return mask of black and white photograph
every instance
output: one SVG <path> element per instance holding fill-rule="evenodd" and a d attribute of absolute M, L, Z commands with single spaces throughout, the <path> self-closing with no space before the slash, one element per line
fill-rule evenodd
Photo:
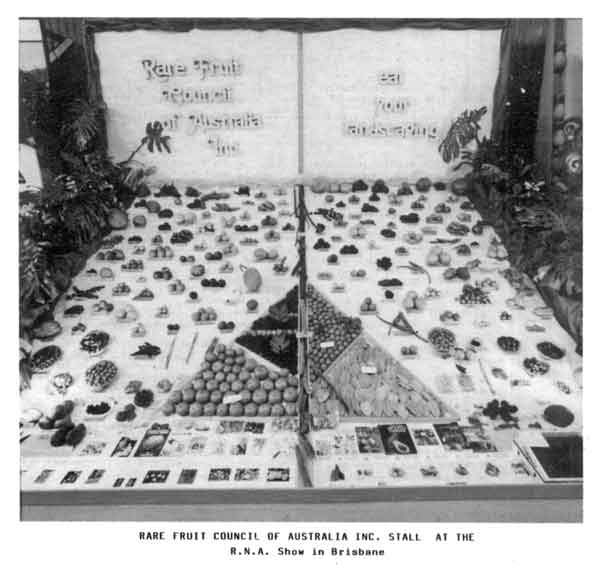
<path fill-rule="evenodd" d="M 305 17 L 154 17 L 143 9 L 137 17 L 19 17 L 18 121 L 19 397 L 20 522 L 139 522 L 139 544 L 171 531 L 152 524 L 178 522 L 174 537 L 208 532 L 215 524 L 224 534 L 251 528 L 242 522 L 298 523 L 297 532 L 347 521 L 364 530 L 330 546 L 305 537 L 316 563 L 347 563 L 347 557 L 365 556 L 381 563 L 399 562 L 402 541 L 445 542 L 441 532 L 479 532 L 468 524 L 583 524 L 583 461 L 584 455 L 583 400 L 583 17 L 510 17 L 434 17 L 404 18 L 399 4 L 394 17 Z M 241 561 L 251 538 L 218 543 L 220 559 Z M 273 558 L 294 554 L 286 536 L 279 545 L 260 547 Z M 438 524 L 440 529 L 418 534 L 419 524 Z"/>

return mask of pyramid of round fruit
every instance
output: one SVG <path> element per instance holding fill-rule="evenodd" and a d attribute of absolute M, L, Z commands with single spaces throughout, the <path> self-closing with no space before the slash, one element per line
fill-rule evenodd
<path fill-rule="evenodd" d="M 310 338 L 310 361 L 311 375 L 315 378 L 321 375 L 360 334 L 362 330 L 362 321 L 358 318 L 348 316 L 339 310 L 313 286 L 309 284 L 307 288 L 308 309 Z"/>
<path fill-rule="evenodd" d="M 235 417 L 267 417 L 296 416 L 298 412 L 298 377 L 285 369 L 273 371 L 246 355 L 242 347 L 234 346 L 226 346 L 215 339 L 207 349 L 204 360 L 196 374 L 181 388 L 172 392 L 162 408 L 163 414 L 198 417 L 202 416 Z"/>

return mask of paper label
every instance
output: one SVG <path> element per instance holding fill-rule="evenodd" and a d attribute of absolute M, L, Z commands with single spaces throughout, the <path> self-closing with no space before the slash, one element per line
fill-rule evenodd
<path fill-rule="evenodd" d="M 362 366 L 361 368 L 361 372 L 364 374 L 375 374 L 378 372 L 377 371 L 376 367 L 370 366 Z"/>
<path fill-rule="evenodd" d="M 240 402 L 242 398 L 243 397 L 239 394 L 234 394 L 236 395 L 231 395 L 226 397 L 222 399 L 223 404 L 230 404 L 238 402 Z"/>
<path fill-rule="evenodd" d="M 334 347 L 335 343 L 334 341 L 328 341 L 324 342 L 321 342 L 320 344 L 320 348 L 323 349 Z"/>

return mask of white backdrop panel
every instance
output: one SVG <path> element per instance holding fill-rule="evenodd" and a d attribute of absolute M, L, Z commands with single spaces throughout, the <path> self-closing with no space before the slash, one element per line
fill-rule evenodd
<path fill-rule="evenodd" d="M 182 180 L 230 181 L 282 179 L 296 174 L 298 158 L 297 107 L 297 38 L 295 34 L 276 31 L 256 32 L 244 30 L 230 31 L 193 30 L 189 32 L 174 33 L 157 31 L 103 32 L 95 35 L 95 48 L 99 59 L 102 93 L 108 108 L 108 135 L 109 151 L 118 160 L 125 159 L 139 143 L 148 121 L 169 119 L 178 114 L 177 130 L 164 133 L 171 136 L 172 154 L 151 153 L 144 147 L 135 158 L 157 168 L 158 175 L 167 179 Z M 199 129 L 189 134 L 190 115 L 224 116 L 248 113 L 260 116 L 263 123 L 259 129 Z M 202 71 L 193 69 L 195 59 L 222 62 L 238 61 L 241 72 L 203 78 Z M 177 76 L 161 81 L 141 63 L 145 59 L 170 65 L 182 64 L 187 66 L 186 76 Z M 164 91 L 172 88 L 187 89 L 188 93 L 209 93 L 213 101 L 179 104 L 165 99 Z M 210 136 L 230 145 L 237 144 L 238 150 L 234 155 L 217 156 L 215 145 L 207 143 Z M 229 101 L 221 95 L 229 89 Z"/>
<path fill-rule="evenodd" d="M 488 114 L 484 119 L 482 133 L 489 134 L 494 86 L 498 75 L 500 48 L 500 31 L 460 31 L 403 29 L 389 32 L 375 32 L 364 30 L 343 30 L 325 33 L 308 34 L 304 36 L 305 140 L 306 174 L 350 178 L 361 176 L 367 178 L 405 178 L 413 180 L 422 175 L 438 178 L 449 176 L 450 167 L 443 162 L 438 152 L 438 146 L 452 120 L 465 109 L 488 105 Z M 344 134 L 344 123 L 373 123 L 373 121 L 394 125 L 418 123 L 426 127 L 438 127 L 434 137 L 364 137 Z M 400 73 L 400 84 L 379 83 L 379 73 Z M 398 114 L 376 106 L 377 100 L 398 102 Z"/>

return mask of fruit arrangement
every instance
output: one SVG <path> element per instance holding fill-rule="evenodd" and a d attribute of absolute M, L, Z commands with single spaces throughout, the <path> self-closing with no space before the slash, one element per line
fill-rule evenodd
<path fill-rule="evenodd" d="M 565 355 L 565 351 L 552 343 L 547 341 L 537 343 L 537 348 L 540 353 L 545 357 L 552 360 L 558 360 L 562 359 Z"/>
<path fill-rule="evenodd" d="M 31 369 L 35 372 L 44 372 L 62 358 L 62 349 L 55 345 L 48 345 L 35 352 L 32 357 L 30 363 Z"/>
<path fill-rule="evenodd" d="M 445 358 L 449 356 L 456 346 L 456 335 L 447 328 L 439 327 L 431 329 L 428 335 L 428 340 L 434 348 L 438 354 Z"/>
<path fill-rule="evenodd" d="M 121 265 L 121 270 L 127 272 L 138 272 L 144 270 L 144 264 L 142 260 L 130 259 L 128 262 Z"/>
<path fill-rule="evenodd" d="M 520 348 L 520 344 L 519 340 L 513 337 L 509 336 L 502 336 L 497 339 L 497 343 L 500 348 L 501 349 L 506 352 L 514 353 L 518 352 Z"/>
<path fill-rule="evenodd" d="M 134 398 L 134 405 L 141 408 L 147 408 L 153 403 L 154 399 L 154 394 L 151 390 L 147 389 L 141 389 L 135 393 Z"/>
<path fill-rule="evenodd" d="M 495 421 L 499 416 L 504 422 L 509 422 L 515 419 L 515 415 L 519 409 L 516 405 L 512 405 L 505 400 L 499 401 L 495 399 L 487 403 L 482 412 L 484 416 L 486 416 Z"/>
<path fill-rule="evenodd" d="M 466 224 L 462 224 L 455 221 L 451 221 L 445 229 L 452 235 L 459 236 L 465 236 L 470 232 L 470 228 Z"/>
<path fill-rule="evenodd" d="M 276 249 L 266 250 L 261 248 L 257 248 L 254 252 L 254 259 L 259 262 L 264 261 L 273 261 L 277 259 L 279 255 L 278 251 Z"/>
<path fill-rule="evenodd" d="M 138 348 L 135 352 L 131 354 L 131 357 L 137 358 L 141 358 L 152 359 L 157 356 L 161 354 L 161 348 L 150 343 L 146 342 L 138 346 Z"/>
<path fill-rule="evenodd" d="M 174 258 L 174 252 L 170 246 L 156 246 L 149 249 L 148 254 L 149 259 L 166 259 L 166 260 Z"/>
<path fill-rule="evenodd" d="M 100 330 L 96 330 L 90 332 L 80 340 L 80 349 L 88 354 L 93 355 L 101 354 L 105 350 L 108 345 L 110 338 L 109 333 Z"/>
<path fill-rule="evenodd" d="M 375 314 L 377 311 L 377 306 L 370 297 L 367 297 L 361 302 L 359 310 L 361 315 L 370 314 Z"/>
<path fill-rule="evenodd" d="M 403 237 L 404 242 L 410 244 L 414 245 L 418 244 L 422 241 L 423 237 L 423 235 L 417 232 L 412 231 L 408 231 L 410 232 L 405 233 Z"/>
<path fill-rule="evenodd" d="M 429 251 L 426 257 L 426 264 L 429 266 L 446 266 L 450 265 L 451 259 L 450 254 L 445 251 L 439 246 L 433 246 Z"/>
<path fill-rule="evenodd" d="M 362 333 L 325 373 L 324 377 L 331 385 L 344 406 L 348 416 L 383 418 L 388 417 L 409 420 L 416 418 L 438 418 L 451 416 L 451 411 L 413 375 L 372 339 Z"/>
<path fill-rule="evenodd" d="M 196 417 L 203 416 L 264 417 L 297 416 L 298 378 L 287 370 L 271 371 L 247 356 L 242 348 L 226 346 L 214 340 L 206 351 L 204 361 L 193 379 L 181 389 L 173 391 L 162 408 L 163 414 L 168 416 L 173 414 Z"/>
<path fill-rule="evenodd" d="M 105 252 L 98 252 L 96 255 L 96 259 L 99 261 L 121 261 L 125 259 L 125 253 L 120 249 L 113 249 Z"/>
<path fill-rule="evenodd" d="M 61 394 L 65 394 L 70 386 L 73 384 L 74 380 L 73 376 L 70 373 L 65 372 L 52 375 L 49 380 L 52 386 Z"/>
<path fill-rule="evenodd" d="M 204 265 L 200 264 L 196 264 L 192 266 L 190 270 L 190 274 L 192 278 L 199 278 L 203 277 L 206 271 Z"/>
<path fill-rule="evenodd" d="M 168 292 L 173 295 L 178 295 L 183 294 L 185 290 L 185 286 L 180 279 L 175 279 L 174 281 L 168 284 Z"/>
<path fill-rule="evenodd" d="M 457 297 L 457 301 L 461 304 L 466 305 L 487 304 L 491 304 L 491 300 L 488 293 L 480 288 L 468 284 L 464 284 L 462 290 L 461 295 Z"/>
<path fill-rule="evenodd" d="M 386 256 L 379 258 L 376 260 L 376 264 L 379 269 L 386 271 L 390 269 L 392 265 L 392 262 L 390 258 Z"/>
<path fill-rule="evenodd" d="M 407 292 L 403 300 L 402 304 L 404 308 L 407 312 L 421 312 L 425 309 L 426 303 L 426 298 L 419 296 L 417 292 L 413 290 Z"/>
<path fill-rule="evenodd" d="M 85 373 L 85 378 L 86 382 L 94 392 L 101 392 L 105 390 L 113 383 L 117 376 L 117 366 L 112 362 L 107 360 L 103 360 L 88 368 Z"/>
<path fill-rule="evenodd" d="M 126 283 L 122 282 L 116 285 L 112 290 L 112 295 L 117 297 L 121 296 L 125 296 L 131 293 L 131 288 Z"/>
<path fill-rule="evenodd" d="M 359 253 L 359 252 L 356 246 L 352 244 L 348 245 L 346 245 L 342 246 L 339 253 L 342 255 L 355 255 Z"/>
<path fill-rule="evenodd" d="M 362 331 L 362 324 L 359 318 L 350 318 L 338 310 L 309 283 L 307 291 L 309 319 L 309 329 L 312 333 L 310 340 L 310 355 L 311 371 L 316 375 L 325 371 L 337 357 Z M 321 344 L 327 342 L 333 342 L 332 347 L 322 348 Z"/>
<path fill-rule="evenodd" d="M 548 363 L 541 361 L 534 357 L 530 357 L 523 360 L 524 367 L 528 373 L 532 376 L 540 376 L 544 375 L 548 372 L 550 367 Z"/>
<path fill-rule="evenodd" d="M 125 306 L 120 308 L 116 311 L 115 316 L 117 322 L 126 323 L 133 322 L 137 320 L 139 316 L 137 311 L 132 305 L 128 304 Z"/>
<path fill-rule="evenodd" d="M 196 323 L 210 323 L 216 321 L 217 315 L 215 309 L 211 307 L 201 308 L 196 311 L 192 313 L 192 320 Z"/>
<path fill-rule="evenodd" d="M 452 280 L 457 279 L 465 281 L 470 279 L 470 272 L 468 268 L 464 267 L 454 268 L 450 267 L 444 270 L 443 276 L 445 280 Z"/>
<path fill-rule="evenodd" d="M 226 285 L 226 281 L 223 279 L 207 278 L 205 278 L 201 280 L 201 286 L 205 288 L 224 288 Z"/>
<path fill-rule="evenodd" d="M 133 300 L 140 301 L 150 301 L 154 299 L 154 293 L 148 288 L 143 288 L 134 298 L 133 296 Z"/>
<path fill-rule="evenodd" d="M 217 329 L 223 333 L 228 333 L 232 332 L 235 328 L 235 323 L 232 321 L 220 321 L 217 326 Z"/>

